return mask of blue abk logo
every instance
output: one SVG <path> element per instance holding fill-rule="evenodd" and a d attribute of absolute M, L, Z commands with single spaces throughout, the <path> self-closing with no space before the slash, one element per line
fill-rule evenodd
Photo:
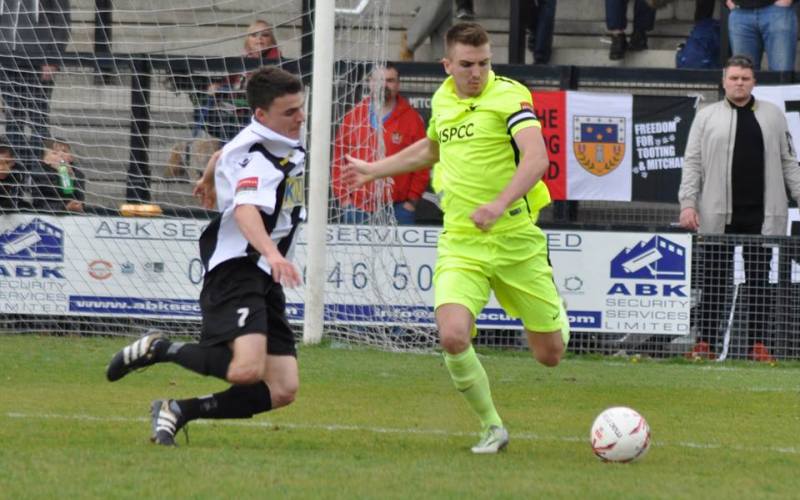
<path fill-rule="evenodd" d="M 610 273 L 612 278 L 634 279 L 652 279 L 661 280 L 665 279 L 680 280 L 686 279 L 686 253 L 685 248 L 661 236 L 656 236 L 645 243 L 641 241 L 632 248 L 625 248 L 611 260 L 611 266 Z"/>
<path fill-rule="evenodd" d="M 64 261 L 64 238 L 63 229 L 36 218 L 29 223 L 20 225 L 15 228 L 0 234 L 0 260 L 35 261 Z"/>

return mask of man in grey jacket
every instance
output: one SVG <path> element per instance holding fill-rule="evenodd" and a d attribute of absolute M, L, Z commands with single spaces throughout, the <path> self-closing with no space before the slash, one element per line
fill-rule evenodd
<path fill-rule="evenodd" d="M 0 0 L 0 91 L 2 95 L 6 120 L 6 134 L 19 159 L 29 171 L 41 157 L 43 140 L 49 138 L 49 102 L 53 88 L 53 76 L 58 71 L 59 63 L 69 39 L 71 18 L 69 0 Z M 30 135 L 26 137 L 25 124 L 30 127 Z"/>
<path fill-rule="evenodd" d="M 771 103 L 755 99 L 752 94 L 755 81 L 752 61 L 744 56 L 734 56 L 728 60 L 723 71 L 724 99 L 708 106 L 698 112 L 690 130 L 678 196 L 681 208 L 680 226 L 704 234 L 720 234 L 783 235 L 786 231 L 788 212 L 787 186 L 793 198 L 800 199 L 800 171 L 783 111 Z M 698 319 L 708 328 L 702 328 L 694 353 L 703 356 L 712 356 L 710 347 L 719 331 L 719 321 L 732 302 L 728 293 L 732 287 L 732 245 L 706 245 L 705 271 L 703 275 L 703 293 L 698 310 Z M 748 311 L 748 329 L 752 359 L 767 361 L 772 359 L 761 337 L 766 329 L 766 302 L 770 249 L 765 249 L 756 238 L 750 238 L 743 245 L 746 275 L 742 310 Z"/>

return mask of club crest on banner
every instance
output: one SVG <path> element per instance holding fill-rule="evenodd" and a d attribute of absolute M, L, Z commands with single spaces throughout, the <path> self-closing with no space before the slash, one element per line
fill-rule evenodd
<path fill-rule="evenodd" d="M 603 176 L 611 172 L 621 164 L 625 154 L 625 143 L 626 119 L 622 117 L 574 116 L 573 121 L 573 149 L 577 161 L 586 171 L 597 176 Z"/>

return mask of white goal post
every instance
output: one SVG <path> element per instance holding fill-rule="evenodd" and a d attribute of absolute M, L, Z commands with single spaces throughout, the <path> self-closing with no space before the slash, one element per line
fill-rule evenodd
<path fill-rule="evenodd" d="M 357 103 L 359 95 L 369 91 L 365 88 L 355 93 L 348 79 L 355 77 L 356 85 L 362 85 L 374 67 L 382 65 L 387 59 L 389 0 L 361 0 L 355 7 L 346 7 L 340 2 L 334 10 L 333 2 L 319 2 L 315 11 L 314 60 L 312 72 L 312 118 L 310 126 L 309 219 L 304 232 L 305 236 L 307 273 L 305 295 L 303 339 L 306 344 L 320 343 L 326 328 L 340 337 L 351 337 L 349 329 L 355 332 L 354 338 L 388 347 L 413 347 L 420 337 L 424 346 L 432 345 L 434 337 L 429 333 L 430 327 L 420 330 L 412 325 L 396 326 L 397 318 L 381 324 L 369 310 L 371 306 L 382 306 L 401 303 L 396 297 L 381 296 L 387 287 L 371 286 L 370 293 L 359 294 L 351 289 L 350 304 L 337 304 L 346 310 L 349 305 L 362 312 L 347 313 L 351 320 L 361 324 L 353 329 L 346 324 L 337 327 L 336 312 L 325 326 L 326 298 L 333 296 L 325 290 L 331 270 L 326 256 L 347 252 L 333 264 L 334 272 L 339 272 L 341 261 L 351 262 L 353 282 L 357 275 L 373 282 L 386 281 L 394 263 L 405 260 L 402 249 L 389 246 L 383 248 L 365 247 L 357 250 L 361 260 L 354 262 L 351 246 L 338 248 L 327 241 L 331 205 L 329 201 L 332 138 L 343 115 Z M 379 209 L 367 226 L 374 228 L 385 228 L 394 226 L 390 199 L 380 199 Z M 419 293 L 409 289 L 409 296 L 416 296 L 416 303 L 420 302 Z M 369 97 L 378 103 L 383 95 L 375 93 Z"/>
<path fill-rule="evenodd" d="M 313 61 L 312 82 L 313 95 L 311 116 L 314 118 L 310 127 L 310 149 L 313 153 L 309 166 L 308 229 L 308 270 L 306 284 L 303 337 L 303 341 L 308 344 L 319 343 L 323 334 L 324 320 L 325 284 L 326 252 L 325 237 L 328 215 L 331 130 L 331 112 L 333 101 L 333 69 L 335 33 L 335 10 L 332 2 L 319 2 L 315 12 L 314 48 L 316 48 Z"/>

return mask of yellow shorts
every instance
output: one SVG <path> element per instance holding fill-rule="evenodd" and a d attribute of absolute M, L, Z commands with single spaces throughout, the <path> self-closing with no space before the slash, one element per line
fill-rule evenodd
<path fill-rule="evenodd" d="M 435 307 L 452 303 L 464 305 L 476 319 L 488 301 L 490 289 L 494 291 L 497 300 L 509 315 L 521 319 L 524 326 L 529 331 L 547 333 L 560 330 L 565 320 L 562 316 L 561 300 L 553 279 L 552 270 L 548 258 L 546 237 L 539 227 L 532 225 L 513 233 L 464 235 L 442 232 L 438 242 L 438 256 L 434 275 L 435 297 Z"/>

